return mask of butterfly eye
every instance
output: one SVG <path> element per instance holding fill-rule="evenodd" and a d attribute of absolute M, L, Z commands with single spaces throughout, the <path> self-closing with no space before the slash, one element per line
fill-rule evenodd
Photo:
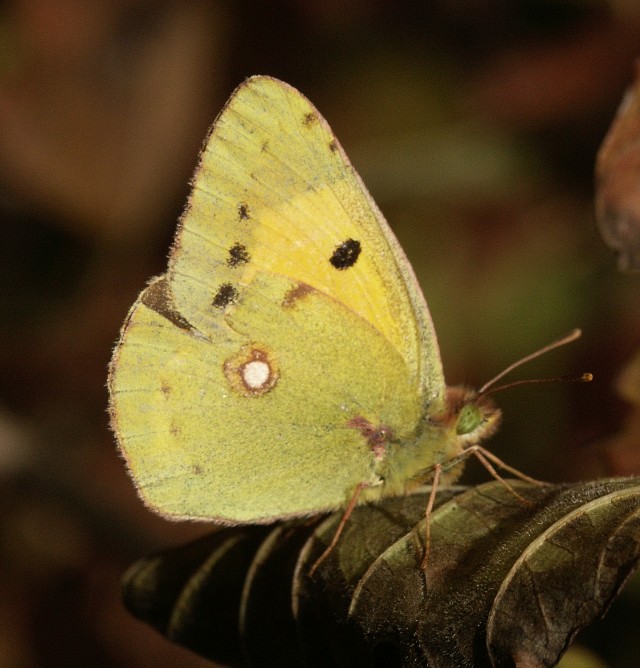
<path fill-rule="evenodd" d="M 483 413 L 478 406 L 472 403 L 463 405 L 458 415 L 458 419 L 456 425 L 456 433 L 459 435 L 469 434 L 478 428 L 483 421 L 484 417 Z"/>

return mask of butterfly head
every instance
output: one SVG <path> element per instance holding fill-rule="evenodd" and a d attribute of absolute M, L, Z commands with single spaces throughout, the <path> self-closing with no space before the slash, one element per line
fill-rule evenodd
<path fill-rule="evenodd" d="M 450 419 L 455 423 L 455 431 L 459 439 L 466 444 L 473 444 L 478 443 L 495 433 L 500 423 L 501 417 L 501 411 L 490 397 L 480 394 L 476 391 L 466 387 L 452 387 L 447 389 L 447 403 L 450 413 Z"/>
<path fill-rule="evenodd" d="M 579 338 L 582 332 L 578 329 L 574 329 L 565 336 L 514 362 L 485 384 L 478 391 L 463 387 L 447 388 L 446 398 L 447 412 L 447 423 L 455 423 L 455 430 L 459 440 L 466 445 L 477 443 L 495 433 L 501 420 L 501 412 L 488 394 L 520 385 L 565 380 L 587 382 L 592 379 L 592 375 L 588 373 L 576 376 L 557 378 L 521 380 L 501 385 L 495 385 L 499 380 L 516 368 L 527 362 L 536 358 L 547 352 Z"/>

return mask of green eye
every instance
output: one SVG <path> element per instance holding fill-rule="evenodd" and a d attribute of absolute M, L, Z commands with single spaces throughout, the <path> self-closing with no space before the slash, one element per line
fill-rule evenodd
<path fill-rule="evenodd" d="M 466 404 L 459 412 L 456 428 L 456 432 L 460 435 L 469 434 L 479 427 L 483 420 L 483 415 L 481 410 L 474 404 Z"/>

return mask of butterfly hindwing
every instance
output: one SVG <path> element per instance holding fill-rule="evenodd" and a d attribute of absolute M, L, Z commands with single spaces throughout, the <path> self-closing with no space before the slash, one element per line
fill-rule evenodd
<path fill-rule="evenodd" d="M 302 293 L 290 279 L 259 273 L 240 298 L 233 313 L 205 337 L 175 316 L 165 278 L 158 279 L 140 296 L 125 325 L 113 367 L 111 390 L 115 407 L 114 424 L 131 471 L 144 499 L 154 508 L 171 516 L 210 518 L 230 522 L 255 522 L 331 509 L 344 505 L 358 482 L 374 482 L 371 447 L 358 428 L 358 419 L 400 430 L 416 424 L 421 408 L 417 395 L 407 386 L 405 361 L 380 333 L 349 309 L 311 287 Z M 254 362 L 259 374 L 247 385 L 246 364 Z M 291 292 L 298 290 L 298 298 L 288 302 Z M 323 334 L 328 329 L 334 334 L 328 340 Z"/>

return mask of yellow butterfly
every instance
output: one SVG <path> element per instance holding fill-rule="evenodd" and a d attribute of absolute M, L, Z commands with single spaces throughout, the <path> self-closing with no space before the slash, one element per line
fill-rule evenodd
<path fill-rule="evenodd" d="M 193 180 L 193 189 L 175 237 L 166 274 L 152 280 L 130 310 L 113 355 L 109 379 L 111 422 L 133 479 L 144 501 L 162 515 L 230 523 L 266 523 L 275 519 L 307 515 L 403 493 L 445 472 L 455 479 L 468 452 L 482 452 L 476 445 L 495 430 L 501 414 L 490 398 L 468 388 L 446 388 L 434 328 L 423 296 L 407 258 L 325 120 L 300 92 L 273 77 L 259 76 L 246 80 L 233 94 L 212 127 Z"/>

